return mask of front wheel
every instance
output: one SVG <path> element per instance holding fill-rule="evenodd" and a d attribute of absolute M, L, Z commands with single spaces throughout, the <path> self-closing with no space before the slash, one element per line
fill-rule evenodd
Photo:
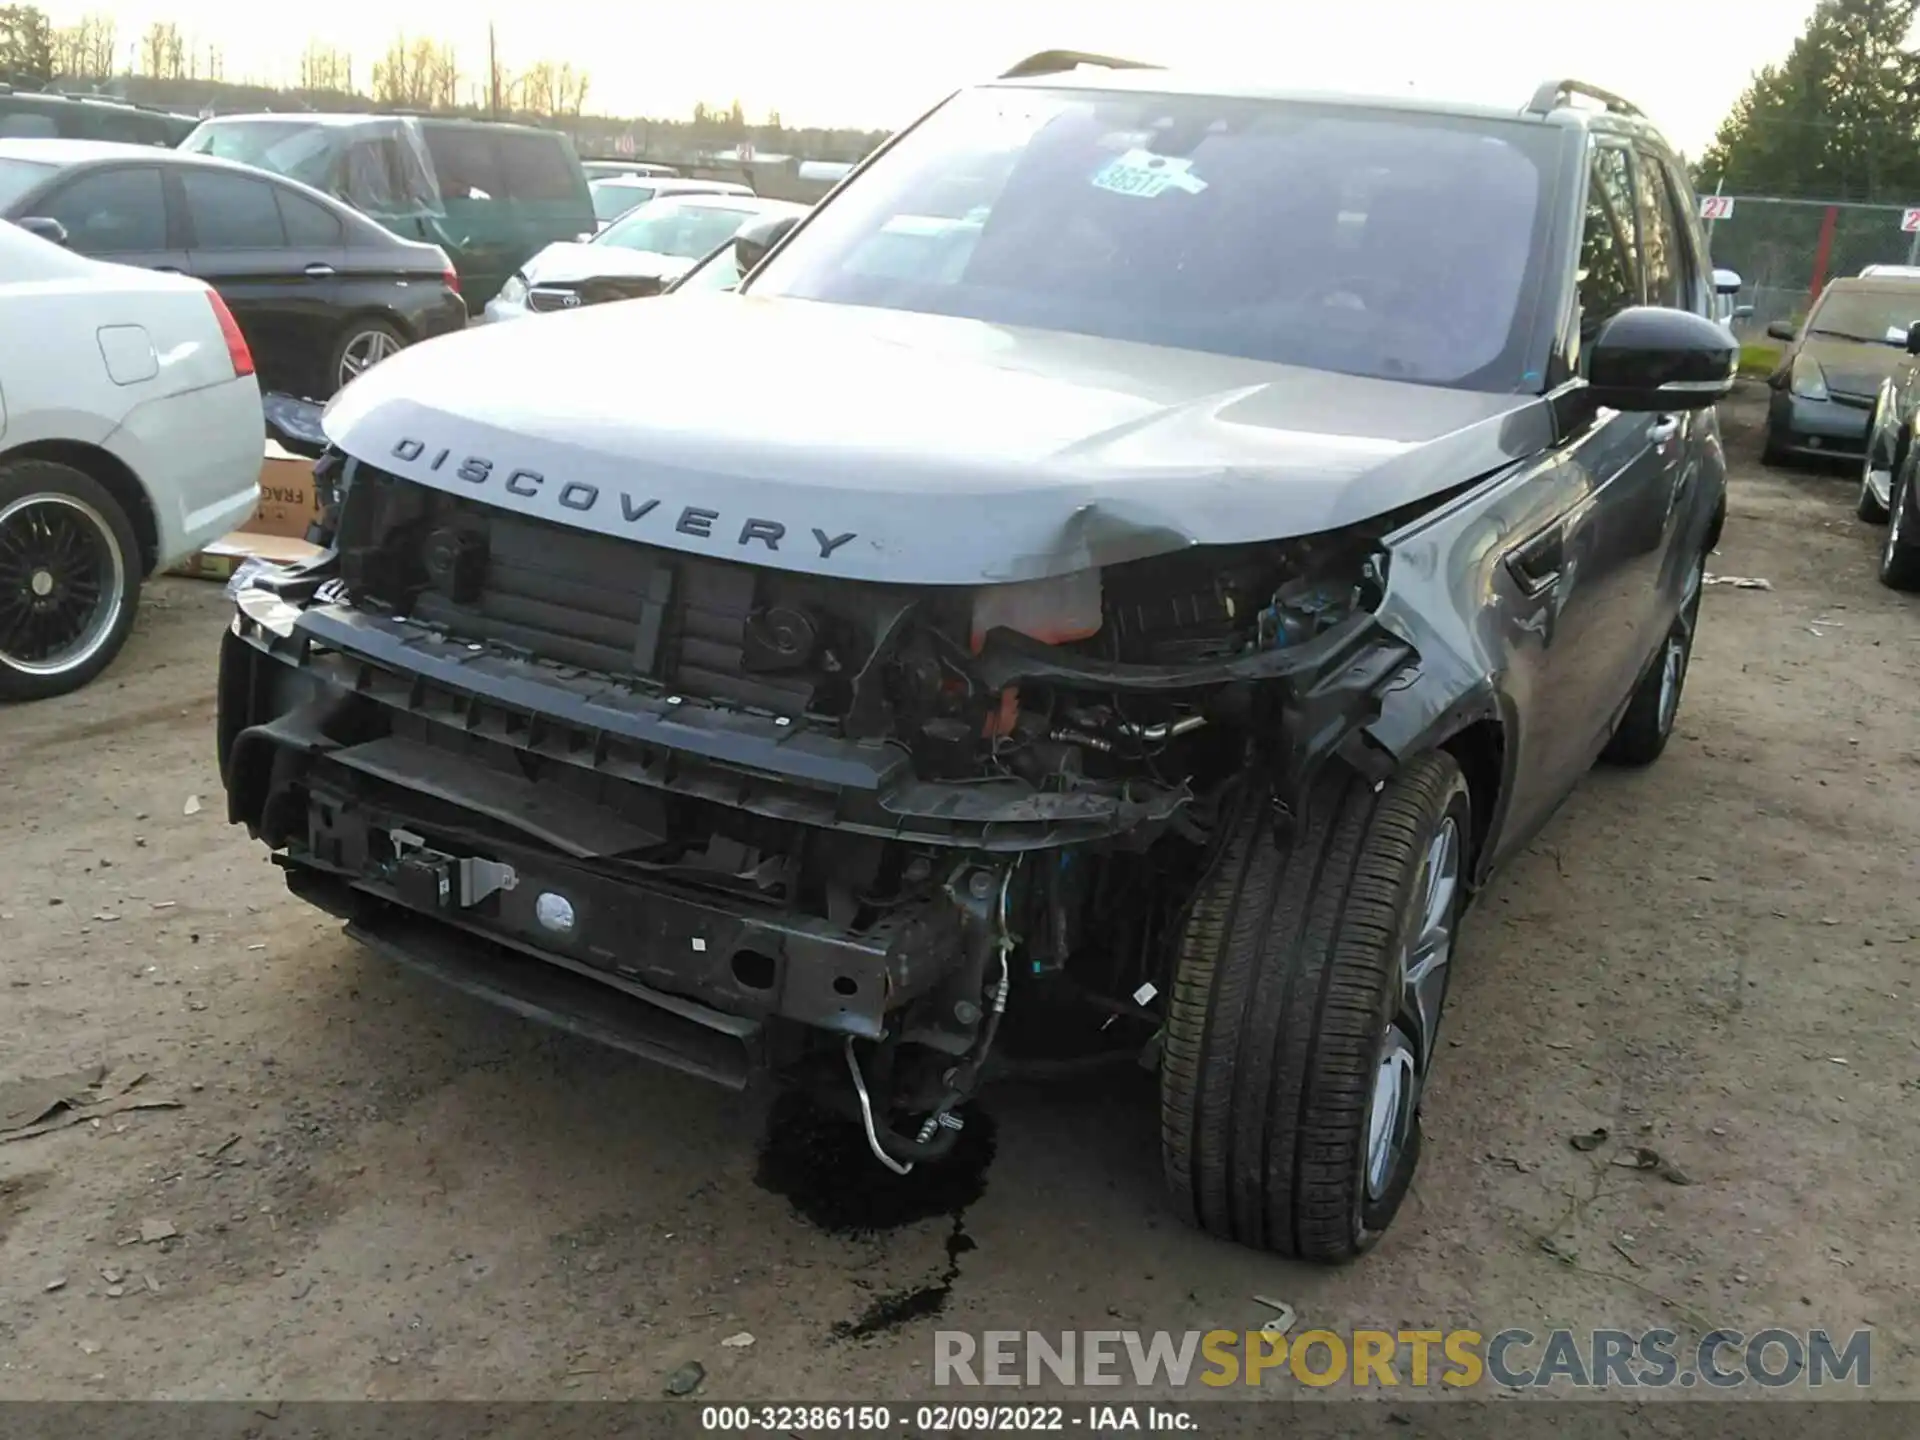
<path fill-rule="evenodd" d="M 1442 752 L 1417 759 L 1378 787 L 1337 766 L 1318 782 L 1289 840 L 1276 841 L 1270 806 L 1250 803 L 1198 893 L 1179 943 L 1162 1052 L 1162 1150 L 1166 1178 L 1176 1205 L 1188 1219 L 1216 1235 L 1287 1256 L 1326 1263 L 1349 1260 L 1370 1248 L 1387 1229 L 1408 1191 L 1420 1154 L 1419 1110 L 1432 1063 L 1467 880 L 1472 829 L 1469 790 L 1456 761 Z"/>
<path fill-rule="evenodd" d="M 1890 497 L 1888 525 L 1884 538 L 1878 573 L 1882 584 L 1892 589 L 1905 592 L 1920 590 L 1920 531 L 1911 513 L 1915 502 L 1914 490 L 1915 453 L 1911 452 L 1895 473 Z"/>
<path fill-rule="evenodd" d="M 138 544 L 130 522 L 116 499 L 85 472 L 51 461 L 29 460 L 0 464 L 0 701 L 48 699 L 81 688 L 106 668 L 124 644 L 136 614 L 141 575 Z"/>

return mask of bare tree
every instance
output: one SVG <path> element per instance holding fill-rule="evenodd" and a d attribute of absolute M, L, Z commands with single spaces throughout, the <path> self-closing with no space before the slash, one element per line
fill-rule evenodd
<path fill-rule="evenodd" d="M 94 14 L 84 16 L 72 25 L 57 30 L 53 37 L 53 72 L 55 76 L 72 79 L 103 79 L 113 74 L 115 69 L 116 39 L 115 22 L 110 15 Z"/>
<path fill-rule="evenodd" d="M 410 41 L 403 34 L 396 37 L 383 58 L 373 64 L 372 89 L 375 101 L 398 109 L 451 109 L 457 106 L 461 79 L 452 45 L 423 38 Z"/>
<path fill-rule="evenodd" d="M 348 52 L 316 38 L 309 40 L 300 58 L 299 73 L 299 89 L 352 93 L 352 61 Z"/>
<path fill-rule="evenodd" d="M 513 97 L 513 107 L 525 113 L 546 117 L 577 116 L 582 113 L 590 84 L 590 75 L 583 69 L 577 69 L 569 62 L 538 61 L 513 81 L 506 92 Z"/>
<path fill-rule="evenodd" d="M 186 46 L 177 25 L 171 22 L 153 22 L 139 41 L 139 68 L 142 75 L 159 79 L 179 79 L 187 77 Z"/>

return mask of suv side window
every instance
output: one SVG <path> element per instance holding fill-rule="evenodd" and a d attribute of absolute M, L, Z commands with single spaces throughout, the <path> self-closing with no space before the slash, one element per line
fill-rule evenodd
<path fill-rule="evenodd" d="M 271 184 L 243 176 L 188 169 L 181 176 L 188 210 L 193 222 L 194 248 L 202 250 L 283 249 L 288 244 Z"/>
<path fill-rule="evenodd" d="M 1646 288 L 1646 304 L 1685 308 L 1688 301 L 1681 234 L 1676 225 L 1670 191 L 1659 158 L 1643 150 L 1635 156 L 1634 168 Z"/>
<path fill-rule="evenodd" d="M 161 172 L 154 166 L 131 166 L 85 174 L 53 193 L 38 207 L 41 213 L 60 222 L 67 229 L 69 247 L 82 254 L 121 254 L 167 250 L 167 221 Z"/>
<path fill-rule="evenodd" d="M 574 201 L 578 199 L 578 186 L 564 146 L 556 137 L 503 133 L 494 137 L 505 181 L 507 198 L 520 201 Z"/>
<path fill-rule="evenodd" d="M 1680 306 L 1698 313 L 1714 314 L 1715 297 L 1705 253 L 1703 236 L 1697 220 L 1698 202 L 1683 172 L 1671 161 L 1663 159 L 1657 163 L 1673 222 L 1676 241 L 1675 266 L 1681 295 Z"/>
<path fill-rule="evenodd" d="M 1582 340 L 1591 339 L 1605 321 L 1621 310 L 1640 303 L 1643 291 L 1639 254 L 1635 196 L 1628 150 L 1619 146 L 1596 143 L 1591 156 L 1587 206 L 1579 260 L 1578 295 L 1580 308 L 1579 331 Z"/>
<path fill-rule="evenodd" d="M 506 183 L 495 155 L 491 137 L 482 131 L 428 124 L 423 131 L 443 200 L 505 200 L 508 194 Z"/>

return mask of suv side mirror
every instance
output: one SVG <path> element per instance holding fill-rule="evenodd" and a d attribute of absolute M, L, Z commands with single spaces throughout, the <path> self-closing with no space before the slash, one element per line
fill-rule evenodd
<path fill-rule="evenodd" d="M 29 216 L 15 222 L 21 229 L 51 243 L 64 247 L 69 244 L 69 234 L 66 227 L 59 221 L 49 217 Z"/>
<path fill-rule="evenodd" d="M 1692 312 L 1663 307 L 1641 306 L 1620 311 L 1602 326 L 1587 353 L 1587 385 L 1597 404 L 1625 412 L 1687 411 L 1708 408 L 1731 391 L 1738 371 L 1738 346 L 1720 324 Z"/>
<path fill-rule="evenodd" d="M 1788 320 L 1778 320 L 1768 323 L 1766 334 L 1771 338 L 1791 342 L 1795 337 L 1795 328 L 1792 322 Z"/>
<path fill-rule="evenodd" d="M 1713 273 L 1714 290 L 1720 295 L 1734 295 L 1742 288 L 1743 281 L 1739 273 L 1723 268 L 1716 268 Z"/>
<path fill-rule="evenodd" d="M 745 276 L 798 222 L 797 216 L 781 216 L 748 223 L 733 238 L 734 257 L 740 275 Z"/>

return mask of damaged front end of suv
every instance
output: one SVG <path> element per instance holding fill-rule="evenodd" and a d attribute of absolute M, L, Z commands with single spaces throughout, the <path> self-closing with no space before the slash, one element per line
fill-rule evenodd
<path fill-rule="evenodd" d="M 315 469 L 329 504 L 321 559 L 242 590 L 222 661 L 220 743 L 231 816 L 271 847 L 296 893 L 347 918 L 360 939 L 492 999 L 732 1087 L 762 1074 L 857 1096 L 877 1154 L 902 1166 L 949 1148 L 1009 1006 L 1029 991 L 1084 1007 L 1133 1050 L 1158 1032 L 1173 935 L 1231 813 L 1255 803 L 1284 825 L 1320 765 L 1369 763 L 1363 732 L 1415 650 L 1378 620 L 1389 518 L 1299 540 L 1196 548 L 1040 580 L 970 586 L 921 586 L 824 578 L 590 534 L 431 486 L 332 448 Z"/>
<path fill-rule="evenodd" d="M 1456 928 L 1473 888 L 1538 827 L 1599 755 L 1647 764 L 1670 735 L 1725 485 L 1711 404 L 1732 383 L 1734 347 L 1702 313 L 1619 303 L 1639 282 L 1579 294 L 1588 125 L 1640 126 L 1542 100 L 1516 114 L 1190 89 L 1146 78 L 1017 79 L 962 91 L 884 146 L 725 293 L 698 289 L 410 346 L 331 401 L 315 452 L 322 555 L 243 587 L 221 659 L 219 745 L 230 816 L 271 847 L 291 886 L 377 949 L 505 1006 L 736 1088 L 763 1076 L 835 1098 L 892 1171 L 941 1159 L 994 1071 L 1135 1056 L 1158 1069 L 1164 1168 L 1177 1207 L 1211 1232 L 1306 1259 L 1350 1259 L 1382 1235 L 1411 1186 Z"/>

